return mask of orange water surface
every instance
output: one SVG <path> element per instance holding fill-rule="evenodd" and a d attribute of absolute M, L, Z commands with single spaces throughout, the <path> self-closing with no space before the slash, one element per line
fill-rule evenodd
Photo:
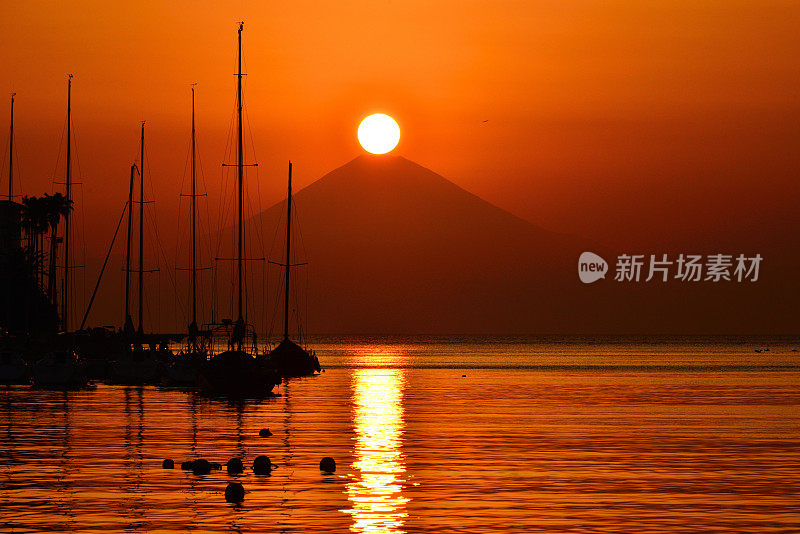
<path fill-rule="evenodd" d="M 205 398 L 189 390 L 101 385 L 86 390 L 65 392 L 16 387 L 0 389 L 0 530 L 7 532 L 344 532 L 369 533 L 432 532 L 800 532 L 800 341 L 793 339 L 646 340 L 634 339 L 319 338 L 314 343 L 325 373 L 278 385 L 274 399 L 237 401 Z M 165 457 L 178 462 L 200 457 L 223 463 L 237 456 L 248 466 L 262 453 L 279 466 L 271 475 L 228 475 L 224 469 L 205 475 L 160 468 Z M 238 479 L 248 492 L 242 505 L 226 504 L 223 494 L 227 482 Z M 336 474 L 321 474 L 318 465 L 324 455 L 336 458 Z M 266 426 L 274 433 L 267 439 L 257 433 Z"/>

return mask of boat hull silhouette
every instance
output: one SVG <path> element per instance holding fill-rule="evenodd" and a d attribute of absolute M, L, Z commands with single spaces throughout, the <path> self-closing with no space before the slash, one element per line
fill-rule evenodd
<path fill-rule="evenodd" d="M 5 385 L 18 385 L 30 383 L 30 375 L 28 367 L 26 363 L 19 353 L 12 351 L 5 351 L 0 351 L 0 384 Z"/>
<path fill-rule="evenodd" d="M 128 352 L 122 355 L 110 365 L 110 377 L 112 382 L 116 384 L 127 385 L 137 385 L 156 384 L 160 382 L 162 371 L 162 364 L 153 351 L 140 349 Z"/>
<path fill-rule="evenodd" d="M 290 378 L 310 375 L 320 372 L 320 365 L 317 357 L 313 351 L 306 350 L 286 337 L 279 345 L 259 361 L 264 368 L 273 370 L 282 378 Z"/>
<path fill-rule="evenodd" d="M 207 363 L 207 354 L 202 352 L 179 353 L 171 358 L 164 371 L 162 383 L 168 386 L 197 386 L 200 369 Z"/>
<path fill-rule="evenodd" d="M 214 356 L 204 365 L 199 370 L 197 383 L 201 391 L 207 394 L 230 396 L 265 396 L 270 394 L 275 385 L 280 384 L 280 378 L 275 370 L 266 368 L 258 363 L 255 358 L 243 351 L 237 350 L 229 350 Z"/>
<path fill-rule="evenodd" d="M 56 351 L 47 354 L 33 365 L 33 384 L 37 387 L 54 388 L 77 388 L 87 386 L 88 378 L 84 367 L 73 351 Z"/>

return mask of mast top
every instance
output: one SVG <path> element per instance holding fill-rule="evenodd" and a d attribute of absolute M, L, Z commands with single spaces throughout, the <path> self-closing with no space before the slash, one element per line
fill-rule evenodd
<path fill-rule="evenodd" d="M 238 22 L 239 26 L 238 30 L 239 32 L 243 31 L 243 27 L 244 23 L 243 21 Z"/>

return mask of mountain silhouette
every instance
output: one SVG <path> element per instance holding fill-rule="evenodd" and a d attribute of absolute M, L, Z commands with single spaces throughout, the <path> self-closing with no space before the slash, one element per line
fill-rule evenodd
<path fill-rule="evenodd" d="M 399 156 L 360 156 L 322 177 L 294 195 L 301 238 L 308 255 L 309 298 L 308 331 L 326 333 L 393 333 L 426 334 L 470 333 L 511 333 L 565 330 L 565 309 L 572 299 L 563 289 L 577 286 L 576 259 L 589 243 L 576 237 L 546 231 L 489 203 L 430 170 Z M 284 226 L 285 201 L 256 216 L 252 223 L 267 229 Z"/>
<path fill-rule="evenodd" d="M 796 296 L 798 263 L 794 257 L 776 250 L 749 247 L 739 250 L 698 242 L 692 250 L 665 250 L 655 241 L 651 250 L 613 250 L 580 237 L 545 230 L 476 196 L 434 172 L 402 157 L 361 155 L 294 194 L 292 263 L 306 263 L 292 270 L 292 307 L 290 331 L 297 332 L 300 317 L 304 332 L 318 334 L 787 334 L 796 332 L 800 301 Z M 758 252 L 765 256 L 758 283 L 654 281 L 624 282 L 614 281 L 617 256 L 623 254 L 733 254 Z M 278 335 L 282 330 L 282 267 L 262 262 L 247 262 L 246 310 L 260 334 Z M 274 263 L 285 263 L 285 199 L 246 221 L 247 251 L 250 258 L 265 256 Z M 234 261 L 215 262 L 214 276 L 203 270 L 201 320 L 232 318 Z M 93 321 L 116 325 L 122 296 L 121 276 L 106 280 Z M 609 271 L 605 279 L 586 285 L 578 279 L 578 257 L 587 250 L 607 260 Z M 166 298 L 158 310 L 160 317 L 173 320 L 167 329 L 185 329 L 185 303 Z M 228 227 L 220 234 L 206 237 L 222 244 L 218 256 L 232 258 L 235 233 Z M 185 300 L 188 276 L 178 277 L 177 295 Z M 208 297 L 216 279 L 216 299 Z M 567 198 L 562 209 L 571 209 Z"/>
<path fill-rule="evenodd" d="M 658 281 L 633 283 L 614 282 L 617 254 L 699 253 L 712 254 L 720 250 L 667 251 L 657 249 L 645 251 L 612 251 L 584 238 L 545 230 L 504 210 L 467 191 L 434 172 L 402 157 L 361 155 L 294 194 L 299 231 L 292 233 L 308 255 L 291 259 L 309 264 L 296 270 L 299 316 L 304 316 L 306 331 L 314 333 L 353 334 L 690 334 L 786 333 L 795 330 L 791 318 L 796 316 L 797 303 L 787 297 L 783 282 L 795 266 L 773 263 L 774 275 L 755 284 Z M 276 233 L 270 260 L 283 263 L 285 200 L 254 217 L 249 224 L 260 225 L 265 234 Z M 593 251 L 608 260 L 609 272 L 605 280 L 583 285 L 577 276 L 578 258 L 583 251 Z M 281 288 L 280 269 L 274 268 L 268 285 Z M 273 302 L 264 305 L 277 309 Z"/>

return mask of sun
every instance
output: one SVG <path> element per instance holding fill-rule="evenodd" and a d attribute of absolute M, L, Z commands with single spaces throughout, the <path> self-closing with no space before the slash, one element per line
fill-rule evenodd
<path fill-rule="evenodd" d="M 399 141 L 400 137 L 400 129 L 396 121 L 391 117 L 385 114 L 377 113 L 369 116 L 363 119 L 358 128 L 358 139 L 362 147 L 367 151 L 373 154 L 385 154 L 395 148 Z"/>

